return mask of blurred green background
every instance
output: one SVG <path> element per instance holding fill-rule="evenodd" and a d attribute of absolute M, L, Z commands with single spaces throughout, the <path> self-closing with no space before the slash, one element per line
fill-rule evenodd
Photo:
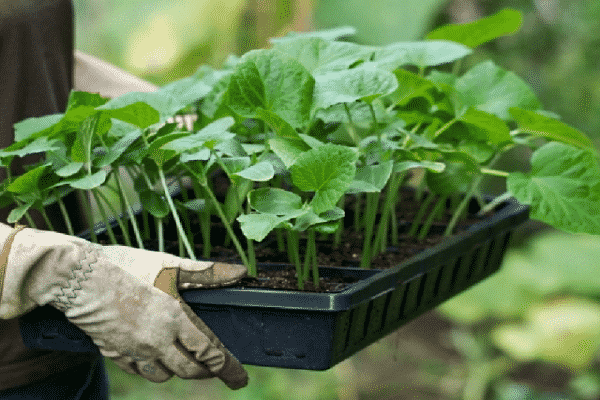
<path fill-rule="evenodd" d="M 600 399 L 600 239 L 545 230 L 513 243 L 501 272 L 328 371 L 322 372 L 297 371 L 247 366 L 252 381 L 246 389 L 230 393 L 219 381 L 184 381 L 176 377 L 160 385 L 126 374 L 108 360 L 113 399 L 488 399 L 508 400 L 529 399 L 567 399 L 588 400 Z M 600 2 L 553 0 L 417 0 L 369 2 L 356 0 L 73 0 L 76 18 L 76 47 L 159 85 L 190 75 L 203 63 L 218 68 L 230 54 L 240 55 L 249 50 L 268 46 L 268 38 L 294 32 L 349 25 L 359 30 L 353 41 L 374 45 L 421 39 L 427 32 L 442 24 L 468 22 L 510 7 L 520 10 L 525 18 L 521 32 L 482 46 L 463 63 L 463 71 L 486 57 L 521 76 L 536 92 L 546 109 L 561 115 L 565 122 L 587 133 L 600 148 Z M 523 153 L 513 152 L 498 165 L 507 169 L 527 169 Z M 494 194 L 502 189 L 491 179 L 483 184 Z M 540 225 L 531 224 L 527 230 L 535 233 Z"/>

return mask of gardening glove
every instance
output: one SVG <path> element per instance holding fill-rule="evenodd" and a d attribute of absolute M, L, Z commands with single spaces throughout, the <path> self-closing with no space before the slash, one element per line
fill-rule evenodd
<path fill-rule="evenodd" d="M 238 389 L 247 385 L 248 377 L 240 363 L 223 345 L 215 335 L 182 300 L 176 289 L 221 287 L 235 283 L 245 276 L 247 270 L 243 266 L 187 260 L 168 254 L 120 246 L 102 246 L 77 237 L 18 226 L 14 228 L 0 223 L 0 241 L 3 245 L 0 261 L 0 318 L 9 319 L 19 317 L 36 307 L 48 304 L 62 311 L 70 321 L 91 337 L 103 356 L 109 357 L 126 372 L 139 375 L 153 382 L 163 382 L 176 375 L 184 379 L 199 379 L 218 377 L 231 389 Z"/>

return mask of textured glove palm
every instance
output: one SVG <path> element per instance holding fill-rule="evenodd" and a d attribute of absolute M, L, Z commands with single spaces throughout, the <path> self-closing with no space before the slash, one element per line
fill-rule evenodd
<path fill-rule="evenodd" d="M 90 336 L 103 355 L 110 358 L 125 371 L 139 375 L 153 382 L 163 382 L 176 375 L 184 379 L 201 379 L 218 376 L 231 390 L 247 386 L 248 376 L 238 360 L 226 349 L 215 335 L 180 298 L 177 289 L 224 286 L 238 281 L 247 273 L 242 266 L 191 261 L 167 254 L 120 246 L 101 246 L 79 238 L 53 232 L 25 229 L 15 236 L 8 257 L 0 300 L 0 318 L 13 318 L 29 311 L 35 307 L 49 304 L 65 313 L 66 317 Z M 11 228 L 0 223 L 0 238 L 5 242 Z"/>

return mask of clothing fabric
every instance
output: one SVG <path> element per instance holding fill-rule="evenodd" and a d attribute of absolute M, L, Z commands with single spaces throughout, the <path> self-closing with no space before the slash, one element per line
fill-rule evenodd
<path fill-rule="evenodd" d="M 59 374 L 55 374 L 44 380 L 31 384 L 17 387 L 0 392 L 0 400 L 109 400 L 109 380 L 106 372 L 104 360 L 102 356 L 96 356 L 95 360 L 91 362 L 89 367 L 84 368 L 80 367 L 72 368 Z"/>
<path fill-rule="evenodd" d="M 73 82 L 73 8 L 70 0 L 0 0 L 0 148 L 5 148 L 14 142 L 13 124 L 30 117 L 35 117 L 64 112 Z M 93 397 L 91 392 L 106 379 L 103 362 L 97 354 L 27 349 L 20 335 L 19 318 L 0 320 L 0 399 L 10 398 L 29 399 L 104 399 L 101 392 L 97 392 L 100 397 Z M 26 172 L 25 166 L 40 161 L 43 155 L 32 155 L 22 158 L 16 157 L 11 164 L 11 175 L 16 176 Z M 57 204 L 46 209 L 56 231 L 67 233 Z M 73 192 L 64 199 L 68 209 L 81 209 Z M 43 219 L 37 210 L 30 213 L 38 228 L 47 229 Z M 12 208 L 0 208 L 0 221 L 5 222 Z M 0 183 L 7 179 L 6 168 L 0 166 Z M 74 218 L 74 230 L 83 231 L 84 226 Z M 85 395 L 80 391 L 89 388 Z"/>

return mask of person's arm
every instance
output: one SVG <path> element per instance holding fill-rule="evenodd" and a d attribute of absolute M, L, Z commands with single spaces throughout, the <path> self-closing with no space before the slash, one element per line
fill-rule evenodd
<path fill-rule="evenodd" d="M 0 319 L 10 319 L 22 316 L 36 307 L 48 304 L 64 313 L 68 320 L 88 334 L 104 356 L 110 358 L 125 371 L 140 375 L 153 382 L 163 382 L 176 375 L 184 379 L 200 379 L 218 377 L 233 390 L 247 386 L 248 375 L 239 362 L 181 298 L 178 293 L 179 289 L 220 287 L 233 284 L 246 275 L 246 268 L 240 265 L 222 264 L 184 259 L 168 254 L 121 246 L 103 246 L 72 236 L 17 226 L 13 228 L 0 222 L 0 242 L 3 247 L 0 256 Z"/>

